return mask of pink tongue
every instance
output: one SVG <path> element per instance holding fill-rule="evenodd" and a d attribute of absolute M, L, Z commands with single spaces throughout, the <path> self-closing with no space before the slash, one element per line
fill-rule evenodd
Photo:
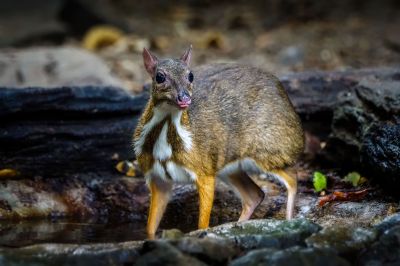
<path fill-rule="evenodd" d="M 180 107 L 188 107 L 191 103 L 191 99 L 189 98 L 187 99 L 182 100 L 184 101 L 178 101 L 179 108 Z"/>

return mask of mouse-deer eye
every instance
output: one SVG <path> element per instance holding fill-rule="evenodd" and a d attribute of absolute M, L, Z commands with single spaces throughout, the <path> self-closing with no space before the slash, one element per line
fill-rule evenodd
<path fill-rule="evenodd" d="M 194 76 L 192 72 L 191 71 L 188 75 L 188 79 L 190 83 L 192 83 L 194 79 Z"/>
<path fill-rule="evenodd" d="M 164 83 L 166 79 L 164 74 L 160 72 L 157 72 L 155 79 L 158 84 Z"/>

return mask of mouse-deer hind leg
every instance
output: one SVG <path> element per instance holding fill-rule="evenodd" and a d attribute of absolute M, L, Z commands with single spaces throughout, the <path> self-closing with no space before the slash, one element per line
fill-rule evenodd
<path fill-rule="evenodd" d="M 297 178 L 291 176 L 283 170 L 273 170 L 272 173 L 273 173 L 278 176 L 278 177 L 286 187 L 287 189 L 287 198 L 286 215 L 286 219 L 290 220 L 291 219 L 293 218 L 294 214 L 295 201 L 296 197 L 297 189 Z"/>
<path fill-rule="evenodd" d="M 169 200 L 172 188 L 172 184 L 157 178 L 154 178 L 149 181 L 149 184 L 151 195 L 150 207 L 148 216 L 147 231 L 147 235 L 149 239 L 155 239 L 155 234 L 165 210 Z"/>
<path fill-rule="evenodd" d="M 215 183 L 215 178 L 213 177 L 201 176 L 196 179 L 196 185 L 198 190 L 199 196 L 199 213 L 198 228 L 200 229 L 204 229 L 209 227 L 209 224 L 211 212 L 213 204 L 214 197 Z"/>
<path fill-rule="evenodd" d="M 250 219 L 250 218 L 254 211 L 260 204 L 263 200 L 265 195 L 258 185 L 251 179 L 242 166 L 243 162 L 237 161 L 227 166 L 220 172 L 221 178 L 232 186 L 237 193 L 241 200 L 242 205 L 242 209 L 241 214 L 238 221 L 244 221 Z"/>
<path fill-rule="evenodd" d="M 239 195 L 241 199 L 242 205 L 242 209 L 241 214 L 238 221 L 245 221 L 249 219 L 255 210 L 262 202 L 265 196 L 264 192 L 260 188 L 245 172 L 239 171 L 239 172 L 232 174 L 228 177 L 229 183 L 235 188 Z"/>

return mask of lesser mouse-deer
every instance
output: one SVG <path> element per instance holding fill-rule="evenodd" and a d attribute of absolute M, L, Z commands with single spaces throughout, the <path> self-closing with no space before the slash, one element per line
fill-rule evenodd
<path fill-rule="evenodd" d="M 137 126 L 134 136 L 134 148 L 139 165 L 146 177 L 151 193 L 151 198 L 147 229 L 148 238 L 154 237 L 170 196 L 173 182 L 195 182 L 199 195 L 199 228 L 208 228 L 213 202 L 216 177 L 230 183 L 241 199 L 242 209 L 239 221 L 247 220 L 264 198 L 264 193 L 249 175 L 267 173 L 282 183 L 288 190 L 286 213 L 287 219 L 292 219 L 297 186 L 296 178 L 283 171 L 287 167 L 293 165 L 299 155 L 303 150 L 304 138 L 300 120 L 279 80 L 275 77 L 256 68 L 229 64 L 217 64 L 200 67 L 192 72 L 190 65 L 192 50 L 191 46 L 179 59 L 159 59 L 145 48 L 143 52 L 144 65 L 153 80 L 150 98 Z"/>

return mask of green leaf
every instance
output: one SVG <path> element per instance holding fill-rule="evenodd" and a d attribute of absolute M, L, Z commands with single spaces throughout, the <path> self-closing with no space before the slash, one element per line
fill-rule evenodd
<path fill-rule="evenodd" d="M 327 179 L 325 175 L 320 172 L 316 171 L 313 175 L 313 182 L 314 188 L 316 192 L 319 192 L 325 189 L 326 189 L 327 185 Z"/>
<path fill-rule="evenodd" d="M 361 178 L 360 174 L 357 172 L 351 172 L 344 177 L 344 181 L 351 183 L 355 187 L 359 185 Z"/>

